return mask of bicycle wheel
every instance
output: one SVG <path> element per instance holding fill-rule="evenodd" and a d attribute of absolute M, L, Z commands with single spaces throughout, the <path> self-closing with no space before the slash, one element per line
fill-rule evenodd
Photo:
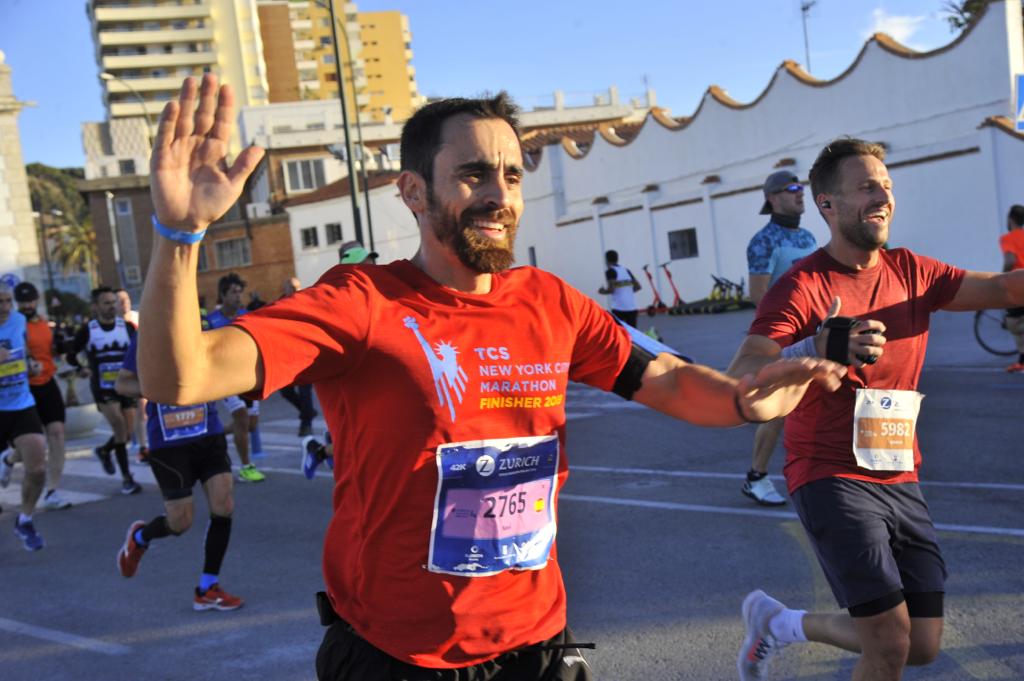
<path fill-rule="evenodd" d="M 1010 356 L 1017 353 L 1013 337 L 1007 330 L 1005 326 L 1005 310 L 980 310 L 976 312 L 974 323 L 974 335 L 983 349 L 990 353 L 1001 356 Z"/>

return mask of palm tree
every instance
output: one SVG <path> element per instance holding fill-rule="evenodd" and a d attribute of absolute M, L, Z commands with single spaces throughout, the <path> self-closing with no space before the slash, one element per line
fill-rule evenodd
<path fill-rule="evenodd" d="M 90 288 L 94 286 L 96 278 L 95 264 L 98 260 L 96 241 L 96 235 L 89 222 L 81 223 L 69 221 L 64 225 L 56 228 L 56 237 L 58 242 L 53 254 L 66 272 L 84 271 L 88 274 Z"/>

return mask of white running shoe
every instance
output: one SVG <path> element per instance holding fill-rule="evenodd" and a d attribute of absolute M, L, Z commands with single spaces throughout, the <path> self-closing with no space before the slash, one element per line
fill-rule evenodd
<path fill-rule="evenodd" d="M 743 494 L 754 500 L 757 504 L 768 506 L 776 506 L 783 505 L 787 502 L 779 493 L 770 479 L 766 476 L 752 483 L 749 479 L 744 482 L 742 489 Z"/>
<path fill-rule="evenodd" d="M 787 644 L 780 643 L 770 634 L 769 621 L 786 607 L 759 589 L 748 594 L 742 605 L 742 612 L 746 633 L 737 661 L 737 667 L 741 681 L 762 681 L 768 678 L 768 669 L 771 658 L 778 654 Z"/>
<path fill-rule="evenodd" d="M 43 501 L 43 505 L 46 509 L 53 510 L 61 510 L 69 508 L 72 506 L 71 502 L 60 495 L 59 491 L 55 489 L 52 489 L 44 495 Z"/>

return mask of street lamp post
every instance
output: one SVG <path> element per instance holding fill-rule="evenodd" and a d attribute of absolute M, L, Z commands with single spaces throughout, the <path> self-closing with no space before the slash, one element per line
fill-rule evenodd
<path fill-rule="evenodd" d="M 351 49 L 347 32 L 344 41 L 347 61 L 352 79 L 357 131 L 361 152 L 360 159 L 360 166 L 361 180 L 363 184 L 369 241 L 369 251 L 375 250 L 369 189 L 366 172 L 366 160 L 365 155 L 366 149 L 363 145 L 363 136 L 361 126 L 361 119 L 355 87 L 355 81 L 354 64 L 351 53 Z M 343 76 L 343 68 L 339 68 L 339 87 L 343 87 L 344 83 Z"/>
<path fill-rule="evenodd" d="M 338 44 L 337 29 L 337 23 L 334 0 L 329 0 L 327 8 L 329 12 L 332 32 L 333 49 L 338 77 L 339 93 L 343 125 L 345 134 L 346 160 L 350 184 L 355 235 L 358 241 L 363 242 L 361 219 L 359 205 L 359 179 L 354 170 L 354 156 L 347 111 L 347 107 L 344 86 L 344 77 Z"/>

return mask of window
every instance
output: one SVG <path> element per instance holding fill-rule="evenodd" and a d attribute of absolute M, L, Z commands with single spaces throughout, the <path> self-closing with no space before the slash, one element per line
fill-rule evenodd
<path fill-rule="evenodd" d="M 136 170 L 135 161 L 132 159 L 121 159 L 118 161 L 119 167 L 119 173 L 124 176 L 129 175 L 136 175 Z"/>
<path fill-rule="evenodd" d="M 304 228 L 300 230 L 300 234 L 302 243 L 302 248 L 305 249 L 314 248 L 319 246 L 318 232 L 317 227 Z"/>
<path fill-rule="evenodd" d="M 198 272 L 206 272 L 209 268 L 206 253 L 206 249 L 205 244 L 200 244 L 199 248 L 198 259 Z"/>
<path fill-rule="evenodd" d="M 245 266 L 251 264 L 251 258 L 250 245 L 248 240 L 244 238 L 239 238 L 215 242 L 216 250 L 216 263 L 218 268 L 223 269 Z"/>
<path fill-rule="evenodd" d="M 337 82 L 338 78 L 337 73 L 332 72 L 330 73 L 325 74 L 325 80 L 329 82 Z"/>
<path fill-rule="evenodd" d="M 670 256 L 672 260 L 696 257 L 698 256 L 697 236 L 695 228 L 688 228 L 669 232 L 668 236 Z"/>
<path fill-rule="evenodd" d="M 326 241 L 328 245 L 342 241 L 343 237 L 342 234 L 342 227 L 340 223 L 329 223 L 325 226 L 326 234 Z"/>
<path fill-rule="evenodd" d="M 332 65 L 335 64 L 335 59 L 333 54 L 324 54 L 322 60 L 324 64 Z"/>
<path fill-rule="evenodd" d="M 330 37 L 326 36 L 322 36 L 320 39 L 320 47 L 324 47 L 332 45 L 332 41 Z"/>
<path fill-rule="evenodd" d="M 130 216 L 132 213 L 131 203 L 129 199 L 117 199 L 115 202 L 115 214 L 123 216 Z"/>
<path fill-rule="evenodd" d="M 289 191 L 302 191 L 315 189 L 325 185 L 323 159 L 307 159 L 298 161 L 291 161 L 286 163 Z"/>

